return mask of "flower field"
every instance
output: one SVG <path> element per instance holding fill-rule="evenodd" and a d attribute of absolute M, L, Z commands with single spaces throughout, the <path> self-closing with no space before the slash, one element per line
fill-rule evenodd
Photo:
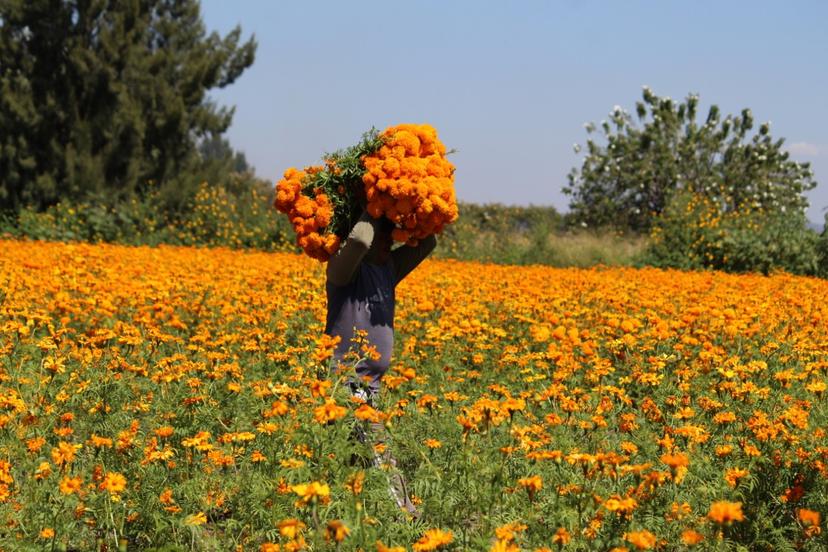
<path fill-rule="evenodd" d="M 828 382 L 828 281 L 784 275 L 768 277 L 654 270 L 515 267 L 433 260 L 416 269 L 398 288 L 395 355 L 377 410 L 351 403 L 338 383 L 324 378 L 332 344 L 322 338 L 325 310 L 323 266 L 306 256 L 208 249 L 0 241 L 0 549 L 7 550 L 481 550 L 827 550 L 825 517 L 828 512 Z M 352 425 L 363 420 L 384 420 L 392 437 L 390 445 L 410 483 L 423 518 L 410 520 L 389 497 L 386 474 L 359 461 L 367 453 L 350 437 Z"/>

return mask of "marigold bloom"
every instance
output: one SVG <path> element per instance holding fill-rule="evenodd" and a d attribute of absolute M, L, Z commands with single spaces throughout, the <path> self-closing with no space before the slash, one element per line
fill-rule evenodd
<path fill-rule="evenodd" d="M 453 535 L 451 531 L 445 531 L 438 529 L 428 529 L 412 546 L 414 552 L 425 552 L 438 549 L 442 546 L 449 544 L 453 541 Z"/>
<path fill-rule="evenodd" d="M 719 524 L 729 524 L 735 521 L 744 521 L 744 516 L 742 510 L 742 503 L 740 502 L 717 501 L 712 504 L 708 513 L 708 518 L 712 521 Z"/>
<path fill-rule="evenodd" d="M 126 487 L 126 480 L 125 476 L 117 472 L 107 472 L 99 486 L 99 489 L 104 490 L 113 495 L 120 494 Z"/>
<path fill-rule="evenodd" d="M 696 531 L 691 529 L 687 529 L 682 532 L 682 538 L 681 536 L 682 543 L 688 546 L 693 546 L 700 543 L 704 540 L 704 536 L 700 533 Z"/>
<path fill-rule="evenodd" d="M 329 499 L 330 491 L 329 485 L 315 481 L 310 483 L 291 486 L 290 489 L 300 497 L 296 504 L 299 507 L 306 505 L 311 502 L 317 500 L 318 500 L 326 504 Z"/>
<path fill-rule="evenodd" d="M 188 526 L 199 526 L 205 524 L 207 521 L 207 517 L 205 513 L 200 511 L 199 513 L 189 515 L 184 519 L 184 524 Z"/>
<path fill-rule="evenodd" d="M 569 543 L 571 539 L 570 533 L 564 528 L 558 528 L 552 538 L 552 543 L 560 545 L 558 546 L 563 546 Z"/>
<path fill-rule="evenodd" d="M 70 494 L 77 493 L 81 490 L 82 486 L 82 481 L 81 477 L 70 477 L 66 476 L 59 482 L 59 491 L 63 494 L 69 495 Z"/>
<path fill-rule="evenodd" d="M 75 458 L 76 452 L 82 448 L 82 445 L 78 444 L 73 444 L 66 442 L 59 442 L 57 447 L 53 448 L 51 452 L 51 456 L 54 463 L 59 467 L 73 462 Z"/>
<path fill-rule="evenodd" d="M 285 538 L 294 539 L 305 529 L 306 525 L 298 519 L 291 518 L 280 521 L 277 526 L 279 530 L 280 535 Z"/>
<path fill-rule="evenodd" d="M 624 535 L 624 539 L 631 543 L 638 550 L 645 550 L 654 548 L 657 542 L 656 536 L 652 533 L 646 530 L 639 531 L 629 532 Z"/>
<path fill-rule="evenodd" d="M 740 468 L 733 468 L 726 470 L 724 477 L 729 486 L 735 488 L 738 484 L 739 480 L 749 475 L 749 470 Z"/>
<path fill-rule="evenodd" d="M 51 463 L 45 462 L 41 462 L 35 471 L 34 475 L 36 480 L 41 480 L 47 478 L 51 475 L 52 471 Z"/>
<path fill-rule="evenodd" d="M 805 527 L 814 526 L 819 526 L 821 517 L 819 512 L 803 508 L 797 509 L 797 516 L 800 521 Z"/>
<path fill-rule="evenodd" d="M 534 475 L 529 477 L 519 479 L 518 484 L 522 487 L 526 489 L 529 495 L 530 500 L 534 499 L 535 494 L 543 488 L 543 483 L 542 478 L 538 475 Z"/>
<path fill-rule="evenodd" d="M 326 540 L 333 540 L 338 543 L 342 542 L 350 533 L 349 528 L 340 520 L 332 520 L 327 523 L 325 537 Z"/>
<path fill-rule="evenodd" d="M 329 399 L 322 405 L 314 409 L 314 417 L 317 422 L 321 424 L 327 424 L 332 423 L 344 417 L 347 412 L 346 408 L 337 404 L 334 400 Z"/>

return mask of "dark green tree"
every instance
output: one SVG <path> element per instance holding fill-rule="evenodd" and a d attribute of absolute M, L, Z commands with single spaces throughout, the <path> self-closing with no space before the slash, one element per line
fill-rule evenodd
<path fill-rule="evenodd" d="M 571 170 L 565 192 L 571 196 L 571 217 L 577 223 L 592 227 L 606 226 L 637 232 L 648 232 L 656 217 L 663 211 L 676 191 L 699 194 L 718 204 L 725 213 L 747 207 L 773 214 L 778 213 L 801 214 L 808 204 L 802 193 L 816 186 L 809 164 L 792 161 L 783 147 L 783 139 L 772 140 L 769 123 L 764 123 L 753 133 L 754 119 L 749 109 L 744 109 L 740 115 L 721 117 L 719 108 L 713 104 L 703 122 L 697 121 L 699 100 L 697 95 L 689 95 L 683 103 L 657 96 L 645 86 L 641 101 L 636 103 L 634 116 L 617 106 L 600 125 L 586 124 L 587 132 L 591 134 L 601 128 L 602 139 L 587 139 L 586 154 L 580 167 Z"/>
<path fill-rule="evenodd" d="M 199 142 L 224 133 L 231 121 L 234 109 L 219 107 L 209 100 L 208 91 L 230 85 L 253 63 L 256 47 L 254 37 L 240 44 L 241 29 L 237 27 L 224 37 L 205 31 L 198 0 L 0 0 L 0 207 L 9 212 L 27 205 L 41 210 L 63 199 L 103 198 L 116 201 L 151 186 L 166 190 L 172 204 L 182 203 L 197 183 L 193 180 L 202 158 L 197 151 Z"/>

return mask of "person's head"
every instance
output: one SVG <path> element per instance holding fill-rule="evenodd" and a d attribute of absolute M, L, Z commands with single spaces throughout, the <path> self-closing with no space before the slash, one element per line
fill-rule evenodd
<path fill-rule="evenodd" d="M 395 226 L 390 220 L 383 216 L 379 220 L 375 226 L 375 235 L 367 256 L 370 261 L 380 264 L 384 264 L 387 260 L 390 254 L 393 243 L 392 232 Z"/>

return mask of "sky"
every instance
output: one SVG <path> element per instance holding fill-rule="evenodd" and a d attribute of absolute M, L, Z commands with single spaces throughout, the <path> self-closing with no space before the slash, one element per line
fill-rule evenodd
<path fill-rule="evenodd" d="M 586 143 L 585 123 L 604 120 L 616 104 L 632 112 L 645 84 L 658 95 L 681 100 L 691 93 L 699 94 L 702 115 L 713 102 L 727 115 L 750 107 L 757 123 L 771 121 L 771 136 L 784 139 L 793 159 L 811 163 L 818 186 L 808 194 L 810 219 L 821 224 L 828 202 L 828 1 L 784 1 L 561 0 L 557 1 L 421 0 L 404 2 L 391 0 L 202 0 L 202 17 L 208 30 L 225 34 L 239 24 L 244 38 L 254 35 L 258 43 L 255 63 L 231 86 L 210 92 L 213 101 L 236 109 L 227 137 L 235 149 L 243 151 L 260 176 L 276 181 L 287 167 L 315 164 L 324 153 L 354 144 L 371 126 L 380 129 L 399 123 L 430 123 L 446 146 L 457 151 L 449 158 L 456 165 L 455 188 L 459 200 L 482 203 L 552 205 L 565 212 L 570 199 L 561 192 L 571 169 L 580 163 L 572 145 Z"/>

